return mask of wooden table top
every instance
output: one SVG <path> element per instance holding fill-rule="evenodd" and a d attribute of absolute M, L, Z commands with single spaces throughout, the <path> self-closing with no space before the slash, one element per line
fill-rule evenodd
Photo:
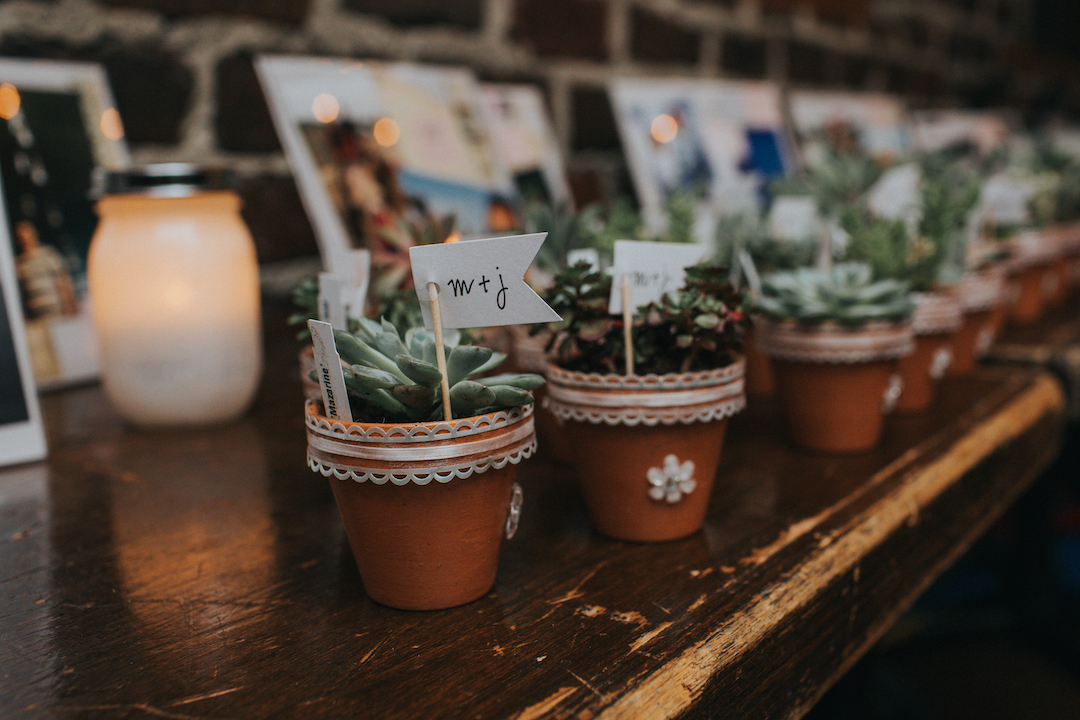
<path fill-rule="evenodd" d="M 1036 322 L 1024 325 L 1013 323 L 1008 325 L 992 347 L 987 359 L 991 362 L 1033 365 L 1052 371 L 1060 378 L 1066 391 L 1067 403 L 1067 413 L 1070 419 L 1080 419 L 1080 311 L 1080 298 L 1073 294 L 1064 306 L 1049 311 Z"/>
<path fill-rule="evenodd" d="M 794 450 L 784 438 L 773 402 L 757 401 L 732 421 L 706 527 L 698 536 L 668 544 L 638 545 L 607 540 L 591 531 L 572 472 L 541 453 L 520 466 L 525 503 L 519 534 L 505 544 L 493 592 L 460 609 L 423 613 L 390 610 L 366 599 L 326 479 L 307 470 L 295 348 L 270 324 L 267 365 L 256 406 L 240 421 L 216 428 L 169 431 L 125 428 L 96 385 L 44 396 L 51 455 L 46 462 L 0 470 L 0 717 L 319 718 L 545 718 L 798 717 L 863 654 L 909 604 L 1001 514 L 1057 452 L 1064 416 L 1060 384 L 1037 368 L 984 367 L 970 379 L 947 381 L 933 413 L 890 417 L 882 446 L 871 452 L 842 458 Z"/>

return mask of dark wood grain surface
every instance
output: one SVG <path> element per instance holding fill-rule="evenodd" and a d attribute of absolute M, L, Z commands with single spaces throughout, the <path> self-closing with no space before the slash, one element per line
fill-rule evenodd
<path fill-rule="evenodd" d="M 448 611 L 413 613 L 387 609 L 367 600 L 344 538 L 327 480 L 307 470 L 295 347 L 279 328 L 283 307 L 267 308 L 267 367 L 257 404 L 243 420 L 216 428 L 175 431 L 131 429 L 122 424 L 95 385 L 43 397 L 51 451 L 48 462 L 0 470 L 0 718 L 541 718 L 798 717 L 872 644 L 923 589 L 991 524 L 1056 453 L 1063 421 L 1063 394 L 1053 377 L 1031 368 L 987 367 L 969 379 L 947 382 L 932 413 L 890 418 L 881 448 L 861 455 L 834 457 L 798 452 L 785 441 L 773 403 L 755 402 L 732 422 L 706 528 L 691 539 L 651 546 L 610 541 L 592 533 L 571 471 L 541 453 L 520 467 L 526 502 L 518 536 L 505 544 L 495 589 L 477 602 Z"/>

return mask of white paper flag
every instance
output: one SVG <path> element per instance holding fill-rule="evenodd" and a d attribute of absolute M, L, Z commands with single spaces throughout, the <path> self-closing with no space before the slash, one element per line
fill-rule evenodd
<path fill-rule="evenodd" d="M 616 314 L 622 313 L 621 280 L 623 275 L 630 275 L 630 302 L 634 308 L 659 300 L 668 292 L 676 290 L 682 286 L 686 268 L 696 264 L 705 258 L 709 250 L 704 245 L 622 240 L 616 240 L 614 247 L 612 292 L 609 298 L 609 313 Z"/>
<path fill-rule="evenodd" d="M 429 282 L 437 283 L 439 294 L 438 299 L 443 328 L 487 327 L 559 321 L 560 317 L 524 282 L 524 275 L 547 234 L 538 233 L 410 247 L 410 257 L 414 282 L 426 325 L 430 329 L 433 325 L 427 287 Z"/>
<path fill-rule="evenodd" d="M 340 359 L 334 342 L 332 326 L 326 322 L 315 320 L 309 320 L 308 325 L 312 338 L 314 355 L 326 417 L 346 421 L 352 421 L 351 410 L 347 396 Z"/>
<path fill-rule="evenodd" d="M 821 223 L 815 199 L 808 196 L 779 196 L 773 201 L 767 220 L 769 232 L 777 238 L 796 241 L 809 239 L 815 242 L 819 236 Z"/>

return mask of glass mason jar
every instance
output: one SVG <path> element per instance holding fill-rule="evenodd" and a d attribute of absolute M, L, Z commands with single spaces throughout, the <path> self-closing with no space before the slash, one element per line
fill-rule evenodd
<path fill-rule="evenodd" d="M 257 259 L 253 241 L 240 215 L 240 199 L 230 189 L 227 176 L 186 165 L 165 164 L 99 177 L 98 225 L 88 255 L 88 287 L 101 359 L 103 389 L 124 418 L 139 425 L 188 425 L 220 422 L 235 418 L 247 409 L 255 394 L 262 371 L 261 315 Z"/>

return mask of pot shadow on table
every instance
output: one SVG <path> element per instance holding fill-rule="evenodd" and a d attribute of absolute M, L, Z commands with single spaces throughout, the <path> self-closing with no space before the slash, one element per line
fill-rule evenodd
<path fill-rule="evenodd" d="M 1068 425 L 1061 455 L 997 523 L 917 600 L 892 628 L 805 716 L 809 720 L 954 720 L 1071 719 L 1080 716 L 1080 421 Z"/>

